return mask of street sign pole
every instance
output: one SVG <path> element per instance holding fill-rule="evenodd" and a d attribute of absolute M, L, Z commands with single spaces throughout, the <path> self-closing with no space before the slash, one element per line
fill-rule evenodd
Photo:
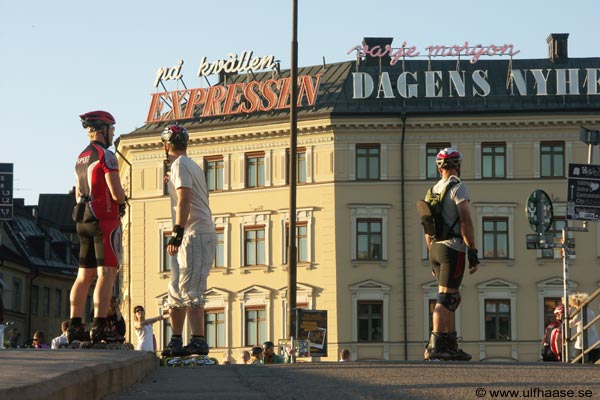
<path fill-rule="evenodd" d="M 563 330 L 563 353 L 562 362 L 568 362 L 569 358 L 569 349 L 568 342 L 570 334 L 569 320 L 568 293 L 568 276 L 569 278 L 568 269 L 568 220 L 566 220 L 566 226 L 562 230 L 562 244 L 561 242 L 563 265 L 563 295 L 565 312 L 564 313 L 564 320 L 563 325 L 567 328 Z"/>

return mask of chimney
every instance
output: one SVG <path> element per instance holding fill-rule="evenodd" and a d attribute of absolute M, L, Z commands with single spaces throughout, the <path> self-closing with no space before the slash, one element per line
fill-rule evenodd
<path fill-rule="evenodd" d="M 552 63 L 558 63 L 556 64 L 566 63 L 568 60 L 568 33 L 552 33 L 547 37 L 548 50 L 549 58 Z"/>
<path fill-rule="evenodd" d="M 364 46 L 368 46 L 369 50 L 376 46 L 380 47 L 379 51 L 381 52 L 385 51 L 386 44 L 391 46 L 393 39 L 393 37 L 380 38 L 376 37 L 364 37 L 362 44 Z M 380 58 L 378 57 L 365 56 L 365 64 L 368 66 L 378 66 L 381 61 L 381 66 L 390 66 L 391 58 L 388 51 L 386 55 Z"/>

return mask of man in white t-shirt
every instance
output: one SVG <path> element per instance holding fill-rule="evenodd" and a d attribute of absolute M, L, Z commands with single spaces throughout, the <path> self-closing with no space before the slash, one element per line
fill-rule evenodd
<path fill-rule="evenodd" d="M 172 236 L 169 240 L 167 247 L 168 254 L 176 257 L 176 261 L 172 267 L 171 278 L 168 289 L 168 303 L 173 334 L 167 347 L 163 352 L 163 356 L 173 356 L 194 354 L 208 355 L 209 347 L 205 339 L 204 324 L 204 293 L 207 287 L 207 278 L 213 264 L 217 239 L 208 199 L 208 190 L 204 174 L 201 168 L 186 155 L 189 134 L 185 128 L 175 125 L 169 125 L 163 132 L 161 137 L 170 167 L 169 188 L 173 226 Z M 191 330 L 191 340 L 185 348 L 182 343 L 182 332 L 186 317 Z"/>

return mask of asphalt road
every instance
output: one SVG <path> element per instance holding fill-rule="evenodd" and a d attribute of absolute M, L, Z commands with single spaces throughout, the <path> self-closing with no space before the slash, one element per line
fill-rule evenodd
<path fill-rule="evenodd" d="M 560 398 L 585 398 L 600 399 L 600 365 L 577 365 L 546 363 L 508 363 L 380 362 L 376 363 L 351 362 L 347 363 L 302 363 L 290 365 L 253 366 L 233 365 L 204 366 L 191 368 L 156 368 L 140 383 L 119 393 L 107 396 L 105 400 L 146 399 L 176 399 L 181 400 L 205 398 L 214 399 L 308 399 L 344 400 L 391 399 L 448 399 L 537 398 L 541 399 Z"/>

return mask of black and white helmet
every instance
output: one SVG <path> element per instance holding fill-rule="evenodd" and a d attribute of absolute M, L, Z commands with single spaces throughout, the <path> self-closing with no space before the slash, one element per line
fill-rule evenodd
<path fill-rule="evenodd" d="M 165 128 L 161 135 L 162 142 L 169 143 L 187 143 L 189 139 L 189 135 L 187 130 L 181 126 L 175 125 L 170 125 Z"/>

